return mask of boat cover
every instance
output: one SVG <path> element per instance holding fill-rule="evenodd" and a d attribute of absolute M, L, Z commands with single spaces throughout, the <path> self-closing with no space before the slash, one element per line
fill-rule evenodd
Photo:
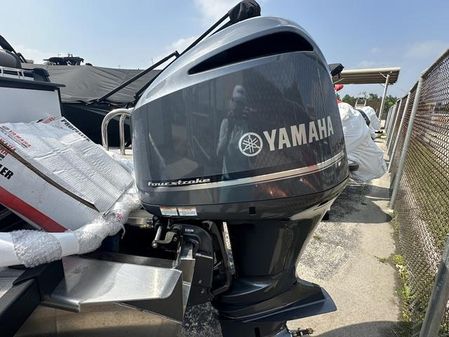
<path fill-rule="evenodd" d="M 29 64 L 22 63 L 22 67 L 30 69 L 37 68 L 43 68 L 47 70 L 50 76 L 50 81 L 54 83 L 64 84 L 66 86 L 61 89 L 61 99 L 62 103 L 87 103 L 103 96 L 142 71 L 137 69 L 121 69 L 109 68 L 85 65 L 77 66 L 53 65 Z M 113 95 L 107 98 L 106 102 L 122 105 L 134 101 L 134 95 L 140 89 L 149 81 L 161 71 L 159 70 L 152 70 Z"/>
<path fill-rule="evenodd" d="M 350 105 L 341 101 L 338 105 L 343 128 L 348 160 L 357 163 L 360 167 L 355 171 L 351 172 L 351 178 L 359 182 L 367 182 L 373 179 L 381 177 L 386 171 L 386 165 L 383 158 L 384 154 L 371 137 L 370 130 L 360 112 L 355 109 Z"/>
<path fill-rule="evenodd" d="M 368 106 L 364 106 L 359 109 L 363 110 L 370 120 L 370 125 L 375 131 L 379 131 L 381 127 L 380 122 L 380 121 L 377 116 L 376 112 L 373 107 Z"/>

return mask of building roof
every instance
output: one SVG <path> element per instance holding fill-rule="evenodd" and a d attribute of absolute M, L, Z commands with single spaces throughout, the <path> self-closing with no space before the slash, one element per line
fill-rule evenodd
<path fill-rule="evenodd" d="M 386 81 L 387 75 L 390 75 L 388 84 L 394 84 L 398 80 L 400 69 L 399 67 L 389 67 L 387 68 L 376 68 L 354 69 L 349 69 L 341 71 L 340 77 L 336 76 L 334 78 L 334 83 L 349 84 L 371 84 L 380 83 L 384 84 Z"/>

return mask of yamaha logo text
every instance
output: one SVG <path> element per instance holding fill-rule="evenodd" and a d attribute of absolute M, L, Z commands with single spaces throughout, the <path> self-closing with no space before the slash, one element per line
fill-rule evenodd
<path fill-rule="evenodd" d="M 238 144 L 240 152 L 244 155 L 250 157 L 258 155 L 262 150 L 264 146 L 264 141 L 268 145 L 269 151 L 282 150 L 285 148 L 289 148 L 312 143 L 326 138 L 334 134 L 333 124 L 329 115 L 328 117 L 307 123 L 292 125 L 288 127 L 284 127 L 268 131 L 263 131 L 263 137 L 254 132 L 245 133 L 240 139 Z"/>

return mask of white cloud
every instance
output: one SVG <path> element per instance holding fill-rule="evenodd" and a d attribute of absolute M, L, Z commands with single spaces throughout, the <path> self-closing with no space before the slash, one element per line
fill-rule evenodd
<path fill-rule="evenodd" d="M 219 19 L 226 13 L 236 4 L 240 2 L 239 0 L 194 0 L 194 3 L 200 12 L 201 17 L 203 24 L 207 25 L 211 25 Z"/>
<path fill-rule="evenodd" d="M 190 36 L 192 37 L 182 38 L 181 38 L 175 41 L 171 44 L 169 49 L 173 50 L 177 50 L 178 52 L 182 52 L 186 48 L 192 43 L 196 40 L 197 36 Z"/>
<path fill-rule="evenodd" d="M 163 48 L 163 52 L 160 54 L 156 56 L 151 58 L 151 63 L 155 63 L 157 62 L 168 55 L 176 50 L 180 53 L 184 51 L 190 44 L 194 42 L 197 37 L 198 36 L 190 36 L 192 37 L 181 38 L 171 43 L 165 47 Z M 161 66 L 157 68 L 161 68 L 165 65 L 161 65 Z"/>
<path fill-rule="evenodd" d="M 202 24 L 206 27 L 210 26 L 226 14 L 230 9 L 242 0 L 192 0 L 199 13 L 199 18 Z M 167 55 L 175 50 L 181 52 L 195 40 L 199 35 L 189 37 L 181 38 L 173 42 L 163 49 L 164 53 L 151 59 L 156 62 Z M 260 0 L 258 1 L 261 6 L 263 2 L 267 2 L 269 0 Z"/>
<path fill-rule="evenodd" d="M 379 65 L 379 63 L 375 61 L 367 60 L 363 60 L 357 64 L 357 67 L 362 68 L 369 68 L 374 67 Z"/>
<path fill-rule="evenodd" d="M 194 5 L 196 6 L 200 13 L 202 23 L 206 26 L 209 26 L 214 23 L 228 12 L 232 8 L 242 0 L 194 0 Z M 263 4 L 268 2 L 270 0 L 257 0 L 263 11 Z"/>
<path fill-rule="evenodd" d="M 378 47 L 372 47 L 370 50 L 371 53 L 376 54 L 381 52 L 381 49 Z"/>
<path fill-rule="evenodd" d="M 405 54 L 406 57 L 416 59 L 423 59 L 434 58 L 440 56 L 445 50 L 449 48 L 449 43 L 444 41 L 436 40 L 429 40 L 427 41 L 423 41 L 415 43 L 408 48 Z"/>
<path fill-rule="evenodd" d="M 199 18 L 201 22 L 205 27 L 209 27 L 224 15 L 235 5 L 241 1 L 239 0 L 193 0 L 194 5 L 197 9 L 199 13 Z M 199 35 L 197 36 L 193 36 L 181 38 L 173 42 L 168 45 L 163 49 L 163 53 L 157 56 L 152 58 L 153 62 L 156 62 L 175 50 L 181 53 L 187 47 L 196 39 Z"/>
<path fill-rule="evenodd" d="M 20 44 L 15 44 L 11 43 L 15 50 L 20 53 L 28 60 L 33 60 L 35 64 L 36 63 L 38 64 L 42 64 L 44 59 L 46 59 L 50 57 L 58 55 L 58 53 L 56 52 L 51 52 L 39 50 L 38 49 L 28 48 Z"/>

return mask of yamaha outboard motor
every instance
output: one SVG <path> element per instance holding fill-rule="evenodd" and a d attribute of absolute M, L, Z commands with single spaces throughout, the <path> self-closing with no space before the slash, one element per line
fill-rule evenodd
<path fill-rule="evenodd" d="M 142 95 L 132 115 L 134 160 L 137 185 L 145 208 L 157 217 L 158 233 L 154 245 L 175 227 L 187 233 L 198 231 L 198 239 L 209 237 L 214 253 L 202 262 L 205 268 L 193 283 L 190 297 L 193 304 L 211 300 L 217 310 L 225 337 L 291 336 L 285 321 L 333 310 L 333 304 L 324 289 L 295 277 L 296 263 L 312 232 L 334 200 L 342 191 L 348 178 L 348 170 L 343 133 L 328 65 L 318 47 L 307 33 L 298 25 L 285 19 L 270 17 L 254 17 L 239 22 L 218 31 L 184 53 L 164 70 Z M 197 250 L 197 264 L 202 254 Z M 230 247 L 226 245 L 229 233 Z"/>

